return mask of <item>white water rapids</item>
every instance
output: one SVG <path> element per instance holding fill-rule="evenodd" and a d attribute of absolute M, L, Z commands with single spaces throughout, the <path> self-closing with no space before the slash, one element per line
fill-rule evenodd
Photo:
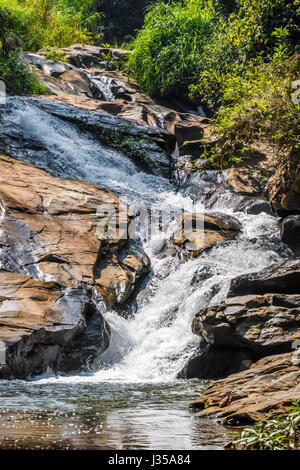
<path fill-rule="evenodd" d="M 102 356 L 98 370 L 88 374 L 55 377 L 51 375 L 38 379 L 38 383 L 58 382 L 62 383 L 101 382 L 144 383 L 173 381 L 199 343 L 199 338 L 192 334 L 191 321 L 200 308 L 223 300 L 228 290 L 230 280 L 238 275 L 259 270 L 280 260 L 280 255 L 273 249 L 276 244 L 271 241 L 278 236 L 278 225 L 275 218 L 265 213 L 251 215 L 235 211 L 234 199 L 231 193 L 222 189 L 213 210 L 235 216 L 242 224 L 242 231 L 238 239 L 215 247 L 198 258 L 183 263 L 176 257 L 160 258 L 159 247 L 170 231 L 175 221 L 168 220 L 163 232 L 154 234 L 143 246 L 151 260 L 153 273 L 144 290 L 138 294 L 136 313 L 127 319 L 112 311 L 106 312 L 105 316 L 112 329 L 111 345 Z M 23 134 L 42 144 L 43 150 L 24 153 L 22 158 L 61 176 L 87 180 L 109 188 L 127 201 L 134 213 L 143 205 L 166 213 L 183 208 L 195 212 L 202 212 L 205 201 L 200 199 L 195 204 L 189 196 L 177 190 L 168 180 L 142 172 L 125 156 L 100 144 L 90 135 L 79 130 L 73 125 L 51 116 L 34 104 L 16 98 L 14 110 L 5 116 L 5 124 L 21 129 Z"/>

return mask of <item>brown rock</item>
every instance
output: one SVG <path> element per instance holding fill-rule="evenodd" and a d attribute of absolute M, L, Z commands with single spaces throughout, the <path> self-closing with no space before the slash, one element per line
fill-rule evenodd
<path fill-rule="evenodd" d="M 102 287 L 108 289 L 111 295 L 119 302 L 125 301 L 137 278 L 148 269 L 149 261 L 147 257 L 127 240 L 129 221 L 128 208 L 110 191 L 91 183 L 53 177 L 45 171 L 28 164 L 1 156 L 0 195 L 2 213 L 0 241 L 3 247 L 2 254 L 3 265 L 10 270 L 27 274 L 42 281 L 54 280 L 65 286 L 77 288 L 83 284 L 93 287 L 100 295 Z M 109 287 L 102 271 L 108 266 L 116 266 L 115 277 L 111 274 Z M 126 256 L 138 256 L 143 267 L 138 264 L 126 265 L 123 261 Z M 126 289 L 120 288 L 120 269 L 126 279 Z M 104 214 L 111 211 L 110 219 Z M 107 224 L 108 232 L 103 229 Z M 112 262 L 112 254 L 116 255 Z"/>
<path fill-rule="evenodd" d="M 198 121 L 194 120 L 195 121 L 190 121 L 186 120 L 180 121 L 175 124 L 174 131 L 177 141 L 178 145 L 180 146 L 186 141 L 200 141 L 200 140 L 203 136 L 203 130 L 202 126 L 200 126 Z"/>
<path fill-rule="evenodd" d="M 110 332 L 109 327 L 84 290 L 80 289 L 65 288 L 54 282 L 43 283 L 24 275 L 5 271 L 3 268 L 0 272 L 0 378 L 24 378 L 30 375 L 41 374 L 49 367 L 55 370 L 79 370 L 89 360 L 94 359 L 108 347 Z"/>
<path fill-rule="evenodd" d="M 257 273 L 253 273 L 240 276 L 232 280 L 229 292 L 227 297 L 234 297 L 252 294 L 258 294 L 262 295 L 267 293 L 290 294 L 299 294 L 300 276 L 300 259 L 294 259 L 270 266 Z"/>
<path fill-rule="evenodd" d="M 203 147 L 203 142 L 200 140 L 197 140 L 193 141 L 185 141 L 181 146 L 180 144 L 179 151 L 181 156 L 186 155 L 190 155 L 196 158 L 199 158 L 202 153 Z"/>
<path fill-rule="evenodd" d="M 295 340 L 300 339 L 300 295 L 269 295 L 260 296 L 250 295 L 229 299 L 220 305 L 207 307 L 199 312 L 194 319 L 192 328 L 194 333 L 202 337 L 207 343 L 233 349 L 248 349 L 262 355 L 284 352 L 292 349 L 292 345 Z"/>
<path fill-rule="evenodd" d="M 260 180 L 251 173 L 249 169 L 239 168 L 230 168 L 227 173 L 227 181 L 230 186 L 234 189 L 234 191 L 240 194 L 252 196 L 257 196 L 262 194 L 264 190 L 264 186 L 260 182 Z"/>
<path fill-rule="evenodd" d="M 92 98 L 93 96 L 92 89 L 91 91 L 92 84 L 87 74 L 84 72 L 77 70 L 70 70 L 65 72 L 60 75 L 59 79 L 67 82 L 70 84 L 75 85 L 77 89 L 86 94 L 87 96 Z"/>
<path fill-rule="evenodd" d="M 222 420 L 224 424 L 235 425 L 241 425 L 250 424 L 263 419 L 270 418 L 279 414 L 286 413 L 292 404 L 293 399 L 299 399 L 300 395 L 300 366 L 295 364 L 291 353 L 269 356 L 260 360 L 251 366 L 249 370 L 232 375 L 223 380 L 219 380 L 211 384 L 198 399 L 191 403 L 191 408 L 195 410 L 201 410 L 201 415 L 208 415 L 217 414 Z"/>
<path fill-rule="evenodd" d="M 179 374 L 183 377 L 218 378 L 249 368 L 250 364 L 265 356 L 287 352 L 293 350 L 294 342 L 300 340 L 300 325 L 299 264 L 300 260 L 291 260 L 283 263 L 266 268 L 260 272 L 237 277 L 231 281 L 231 286 L 226 300 L 222 304 L 210 306 L 202 310 L 195 316 L 192 326 L 193 332 L 200 337 L 201 345 Z"/>

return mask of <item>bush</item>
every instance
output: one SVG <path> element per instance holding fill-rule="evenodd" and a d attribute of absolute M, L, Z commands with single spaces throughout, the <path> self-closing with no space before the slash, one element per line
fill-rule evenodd
<path fill-rule="evenodd" d="M 81 2 L 72 2 L 68 0 L 0 0 L 0 14 L 5 15 L 13 26 L 13 30 L 21 39 L 23 43 L 23 49 L 35 51 L 45 47 L 63 47 L 68 46 L 76 42 L 83 43 L 90 43 L 97 34 L 100 17 L 98 13 L 88 14 L 89 9 L 92 5 L 92 0 L 88 0 Z"/>
<path fill-rule="evenodd" d="M 249 153 L 249 149 L 245 152 L 245 146 L 250 146 L 256 141 L 265 142 L 272 150 L 274 156 L 280 160 L 287 157 L 294 150 L 300 150 L 300 105 L 293 102 L 292 98 L 293 90 L 292 84 L 299 76 L 299 59 L 295 54 L 278 62 L 275 54 L 272 59 L 267 63 L 257 59 L 249 63 L 243 74 L 232 73 L 223 76 L 220 84 L 223 105 L 219 108 L 213 123 L 212 133 L 217 140 L 213 147 L 209 142 L 204 146 L 205 150 L 203 155 L 196 165 L 203 169 L 219 168 L 223 169 L 230 166 L 239 165 Z"/>
<path fill-rule="evenodd" d="M 290 410 L 288 416 L 279 416 L 271 420 L 266 420 L 258 423 L 252 427 L 244 429 L 239 435 L 239 439 L 233 442 L 233 448 L 252 450 L 270 450 L 299 449 L 300 413 L 300 401 L 298 400 Z"/>
<path fill-rule="evenodd" d="M 214 13 L 212 2 L 208 2 L 197 0 L 169 3 L 160 0 L 152 5 L 146 16 L 144 26 L 137 36 L 132 45 L 134 50 L 129 62 L 129 72 L 133 74 L 145 91 L 153 95 L 159 94 L 163 95 L 176 90 L 188 91 L 188 86 L 194 82 L 201 70 L 201 59 L 204 47 L 210 36 L 215 22 Z"/>

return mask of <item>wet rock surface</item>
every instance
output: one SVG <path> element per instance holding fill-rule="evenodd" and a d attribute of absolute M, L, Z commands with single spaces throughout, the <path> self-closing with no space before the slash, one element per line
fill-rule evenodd
<path fill-rule="evenodd" d="M 257 273 L 249 274 L 238 277 L 232 281 L 228 295 L 228 297 L 233 297 L 245 295 L 256 294 L 264 295 L 268 293 L 289 294 L 299 294 L 300 278 L 300 259 L 291 259 L 277 265 L 273 265 Z"/>
<path fill-rule="evenodd" d="M 190 154 L 196 157 L 200 155 L 202 147 L 201 140 L 205 131 L 210 124 L 210 120 L 191 112 L 182 111 L 176 111 L 170 107 L 160 104 L 140 91 L 138 85 L 120 72 L 109 70 L 111 66 L 110 61 L 114 63 L 122 59 L 132 52 L 119 49 L 91 46 L 75 45 L 58 51 L 64 56 L 64 62 L 48 60 L 42 51 L 38 54 L 22 53 L 23 59 L 32 64 L 40 78 L 54 95 L 52 99 L 87 109 L 97 109 L 119 117 L 131 122 L 133 121 L 144 126 L 156 127 L 176 137 L 180 155 Z M 94 98 L 95 104 L 82 98 Z M 104 60 L 107 56 L 110 60 Z"/>
<path fill-rule="evenodd" d="M 0 276 L 0 378 L 21 378 L 44 373 L 49 366 L 52 370 L 69 371 L 79 370 L 86 365 L 88 361 L 92 361 L 108 347 L 110 335 L 110 328 L 84 289 L 78 289 L 62 286 L 55 282 L 41 282 L 25 275 L 6 271 L 1 268 Z"/>
<path fill-rule="evenodd" d="M 111 191 L 90 183 L 53 177 L 46 171 L 14 159 L 1 157 L 0 194 L 2 214 L 1 227 L 2 265 L 12 271 L 23 273 L 43 281 L 56 281 L 65 286 L 77 288 L 83 285 L 91 286 L 101 298 L 102 289 L 106 289 L 117 304 L 126 300 L 136 280 L 148 269 L 149 261 L 143 253 L 133 249 L 128 241 L 128 233 L 130 220 L 127 206 Z M 108 240 L 102 224 L 112 224 L 113 232 Z M 107 285 L 104 266 L 109 267 L 112 272 L 109 285 Z M 113 221 L 107 220 L 107 207 L 113 209 Z M 119 279 L 122 272 L 122 283 Z"/>

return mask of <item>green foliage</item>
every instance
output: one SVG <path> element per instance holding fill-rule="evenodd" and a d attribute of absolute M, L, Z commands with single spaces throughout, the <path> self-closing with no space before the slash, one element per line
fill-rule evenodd
<path fill-rule="evenodd" d="M 292 81 L 299 79 L 299 55 L 294 54 L 299 28 L 297 24 L 300 11 L 300 0 L 181 0 L 167 1 L 159 0 L 152 5 L 146 17 L 144 26 L 133 43 L 134 51 L 129 61 L 128 69 L 147 92 L 154 95 L 175 93 L 195 98 L 205 104 L 215 115 L 213 131 L 214 144 L 205 142 L 202 158 L 195 164 L 201 168 L 225 168 L 232 165 L 241 165 L 247 153 L 244 149 L 258 139 L 265 141 L 274 151 L 274 155 L 281 156 L 299 147 L 299 130 L 300 126 L 299 105 L 292 103 Z"/>
<path fill-rule="evenodd" d="M 88 15 L 87 12 L 92 3 L 92 0 L 88 0 L 81 2 L 75 2 L 67 0 L 0 0 L 0 17 L 3 13 L 9 22 L 9 26 L 22 40 L 24 49 L 35 51 L 44 47 L 62 47 L 70 45 L 76 42 L 85 43 L 89 43 L 97 33 L 97 29 L 99 24 L 99 14 L 95 13 Z"/>
<path fill-rule="evenodd" d="M 252 427 L 244 429 L 239 436 L 240 438 L 233 443 L 235 447 L 246 449 L 269 450 L 273 450 L 292 449 L 299 448 L 300 413 L 300 401 L 298 400 L 290 410 L 288 416 L 279 416 L 271 420 L 266 420 L 258 423 Z"/>
<path fill-rule="evenodd" d="M 57 48 L 67 46 L 76 42 L 87 43 L 96 38 L 99 24 L 99 13 L 88 14 L 95 0 L 72 1 L 68 0 L 0 0 L 0 75 L 5 81 L 9 90 L 14 93 L 22 94 L 31 93 L 45 93 L 46 90 L 30 71 L 29 67 L 21 61 L 12 49 L 12 43 L 21 43 L 23 49 L 35 51 L 43 47 L 50 49 L 46 53 L 48 58 L 63 60 L 62 56 L 57 52 Z"/>
<path fill-rule="evenodd" d="M 46 89 L 39 81 L 34 74 L 31 73 L 28 66 L 24 62 L 20 60 L 18 54 L 14 51 L 10 51 L 6 55 L 0 54 L 0 79 L 5 81 L 8 90 L 13 93 L 18 94 L 39 94 L 46 93 Z"/>
<path fill-rule="evenodd" d="M 299 12 L 299 0 L 241 0 L 235 3 L 222 0 L 197 0 L 167 1 L 159 0 L 153 4 L 145 19 L 144 26 L 133 43 L 134 51 L 129 64 L 129 70 L 141 84 L 145 91 L 155 94 L 166 94 L 173 90 L 187 93 L 189 85 L 194 95 L 201 95 L 212 109 L 216 109 L 222 102 L 222 90 L 220 86 L 224 74 L 238 72 L 249 60 L 259 56 L 266 58 L 274 53 L 280 43 L 280 53 L 285 56 L 292 52 L 299 30 L 297 26 L 297 19 Z M 228 4 L 234 5 L 228 9 Z"/>
<path fill-rule="evenodd" d="M 214 146 L 208 143 L 204 145 L 205 150 L 201 158 L 197 163 L 198 168 L 219 168 L 223 169 L 229 166 L 239 165 L 249 154 L 249 150 L 245 152 L 245 145 L 249 146 L 256 141 L 266 142 L 273 150 L 274 156 L 279 157 L 290 154 L 292 150 L 300 148 L 300 105 L 293 103 L 292 98 L 293 91 L 292 84 L 299 76 L 299 60 L 297 56 L 292 56 L 287 59 L 278 61 L 276 52 L 267 64 L 260 58 L 249 63 L 243 74 L 231 73 L 223 76 L 220 85 L 222 92 L 222 100 L 223 104 L 219 109 L 213 122 L 213 134 L 216 141 Z M 205 159 L 205 166 L 200 162 Z"/>

